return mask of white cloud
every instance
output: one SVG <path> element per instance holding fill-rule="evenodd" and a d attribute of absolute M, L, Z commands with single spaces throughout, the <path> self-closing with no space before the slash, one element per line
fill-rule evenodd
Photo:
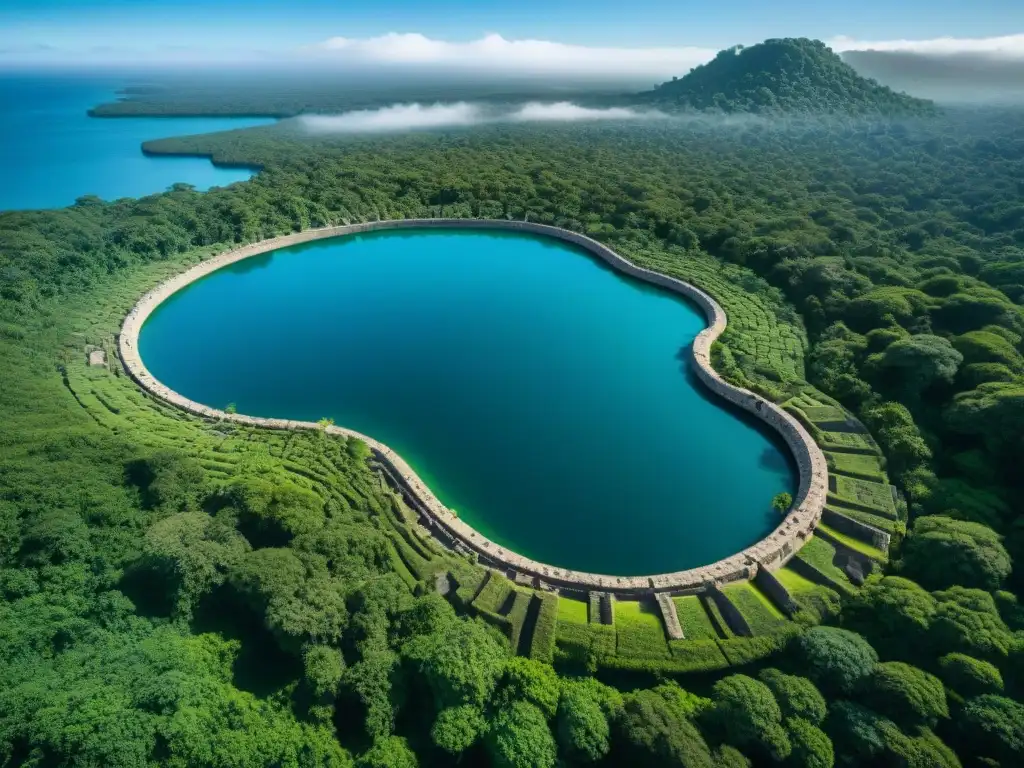
<path fill-rule="evenodd" d="M 997 37 L 981 38 L 963 38 L 945 37 L 922 40 L 902 40 L 865 41 L 843 36 L 835 38 L 828 43 L 836 52 L 859 51 L 876 51 L 910 53 L 938 56 L 944 56 L 961 54 L 974 55 L 982 55 L 998 58 L 1024 59 L 1024 34 Z"/>
<path fill-rule="evenodd" d="M 396 65 L 427 65 L 439 68 L 466 69 L 520 73 L 556 72 L 561 74 L 619 76 L 667 77 L 684 74 L 692 68 L 713 58 L 716 49 L 697 47 L 626 48 L 592 47 L 541 40 L 509 40 L 496 33 L 469 42 L 453 42 L 429 38 L 419 33 L 391 33 L 383 36 L 361 39 L 334 37 L 305 49 L 307 53 L 361 63 Z"/>
<path fill-rule="evenodd" d="M 572 103 L 563 101 L 554 103 L 529 102 L 525 104 L 510 115 L 509 119 L 516 121 L 569 121 L 611 119 L 634 119 L 653 116 L 660 113 L 644 113 L 625 108 L 610 108 L 600 109 L 583 107 Z"/>
<path fill-rule="evenodd" d="M 606 119 L 645 119 L 666 117 L 662 113 L 654 111 L 640 111 L 624 108 L 599 109 L 583 107 L 567 101 L 553 103 L 531 102 L 513 107 L 489 107 L 463 102 L 444 104 L 423 105 L 418 103 L 396 104 L 376 109 L 352 111 L 335 115 L 303 115 L 295 119 L 297 123 L 310 133 L 322 134 L 337 133 L 378 133 L 514 122 L 599 120 Z"/>
<path fill-rule="evenodd" d="M 336 115 L 304 115 L 297 119 L 310 132 L 321 133 L 386 132 L 469 125 L 483 121 L 480 107 L 464 102 L 451 104 L 422 105 L 418 103 L 392 105 L 378 109 L 353 111 Z"/>

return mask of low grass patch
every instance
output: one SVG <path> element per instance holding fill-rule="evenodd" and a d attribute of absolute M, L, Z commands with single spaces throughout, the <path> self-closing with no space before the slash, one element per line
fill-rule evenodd
<path fill-rule="evenodd" d="M 678 618 L 682 627 L 686 640 L 714 640 L 719 636 L 698 597 L 694 596 L 673 597 Z M 686 641 L 671 641 L 673 643 L 684 642 Z"/>
<path fill-rule="evenodd" d="M 773 572 L 773 574 L 776 578 L 787 590 L 791 595 L 795 595 L 805 591 L 816 589 L 820 586 L 800 575 L 788 567 L 784 567 Z"/>
<path fill-rule="evenodd" d="M 854 432 L 840 432 L 822 431 L 820 437 L 820 443 L 823 449 L 837 451 L 851 451 L 876 453 L 876 449 L 869 437 L 863 434 Z"/>
<path fill-rule="evenodd" d="M 728 667 L 729 663 L 715 639 L 688 639 L 672 640 L 669 643 L 672 660 L 676 663 L 679 672 L 691 672 L 719 670 Z"/>
<path fill-rule="evenodd" d="M 819 528 L 835 538 L 839 542 L 856 551 L 878 561 L 883 563 L 888 561 L 888 554 L 877 548 L 859 540 L 841 533 L 823 523 L 819 523 Z"/>
<path fill-rule="evenodd" d="M 426 581 L 433 577 L 434 573 L 440 569 L 440 565 L 427 558 L 422 557 L 419 553 L 412 549 L 404 538 L 396 532 L 392 531 L 390 535 L 391 540 L 401 559 L 418 581 Z"/>
<path fill-rule="evenodd" d="M 399 576 L 402 580 L 411 590 L 415 588 L 417 581 L 416 577 L 407 567 L 395 548 L 393 543 L 389 542 L 388 546 L 390 563 L 392 568 Z"/>
<path fill-rule="evenodd" d="M 832 406 L 822 405 L 815 405 L 813 406 L 802 406 L 801 409 L 810 420 L 815 423 L 841 422 L 846 420 L 847 416 L 843 410 Z"/>
<path fill-rule="evenodd" d="M 830 471 L 858 477 L 880 483 L 884 483 L 886 479 L 880 459 L 876 456 L 852 453 L 842 453 L 833 452 L 825 454 Z"/>
<path fill-rule="evenodd" d="M 836 552 L 834 546 L 820 537 L 815 536 L 807 541 L 796 556 L 838 584 L 852 588 L 852 584 L 844 572 L 833 564 Z"/>
<path fill-rule="evenodd" d="M 830 487 L 829 498 L 852 505 L 857 505 L 868 510 L 876 510 L 888 516 L 896 518 L 896 511 L 889 484 L 879 482 L 875 482 L 839 475 L 831 475 L 830 480 Z M 833 483 L 835 490 L 831 490 Z"/>
<path fill-rule="evenodd" d="M 756 586 L 750 582 L 725 587 L 723 592 L 736 607 L 744 617 L 754 635 L 770 634 L 778 629 L 781 624 L 785 623 L 786 618 Z"/>
<path fill-rule="evenodd" d="M 733 638 L 734 634 L 722 615 L 715 600 L 707 597 L 701 597 L 700 601 L 705 610 L 713 627 L 720 638 Z"/>
<path fill-rule="evenodd" d="M 871 513 L 861 510 L 850 508 L 830 507 L 831 511 L 886 532 L 891 534 L 896 532 L 898 524 L 897 521 L 881 515 Z"/>
<path fill-rule="evenodd" d="M 770 634 L 752 637 L 739 637 L 719 641 L 718 645 L 731 666 L 739 666 L 763 659 L 775 653 L 784 647 L 792 636 L 799 633 L 800 629 L 797 624 L 790 622 L 781 624 L 779 631 Z"/>
<path fill-rule="evenodd" d="M 597 624 L 563 623 L 559 622 L 556 628 L 556 646 L 555 659 L 584 665 L 591 654 L 598 657 L 614 655 L 616 650 L 616 632 L 614 626 Z"/>
<path fill-rule="evenodd" d="M 559 596 L 557 600 L 557 618 L 559 622 L 564 622 L 586 624 L 588 623 L 588 614 L 589 606 L 587 602 L 562 596 Z"/>
<path fill-rule="evenodd" d="M 650 658 L 668 658 L 669 652 L 661 619 L 656 604 L 651 601 L 625 601 L 616 603 L 615 613 L 616 649 L 619 656 Z"/>

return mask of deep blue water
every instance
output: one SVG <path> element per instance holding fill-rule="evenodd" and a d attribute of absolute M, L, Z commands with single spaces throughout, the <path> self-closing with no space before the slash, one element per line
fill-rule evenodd
<path fill-rule="evenodd" d="M 247 169 L 215 167 L 207 158 L 146 157 L 140 148 L 143 141 L 180 135 L 209 133 L 266 124 L 273 120 L 256 118 L 90 118 L 86 111 L 101 102 L 113 100 L 124 82 L 112 78 L 0 73 L 0 210 L 62 207 L 89 193 L 108 200 L 124 197 L 138 197 L 163 191 L 176 182 L 189 183 L 202 190 L 247 179 L 253 174 Z"/>
<path fill-rule="evenodd" d="M 141 331 L 140 351 L 152 374 L 187 397 L 221 408 L 233 402 L 241 413 L 316 421 L 324 416 L 381 440 L 402 454 L 447 505 L 488 537 L 527 556 L 564 567 L 626 576 L 671 571 L 713 562 L 760 539 L 778 523 L 769 503 L 776 493 L 793 489 L 794 473 L 783 449 L 763 429 L 722 406 L 689 372 L 690 343 L 706 323 L 699 311 L 675 296 L 628 279 L 568 244 L 524 234 L 409 230 L 322 241 L 262 255 L 218 271 L 184 289 L 157 310 Z"/>

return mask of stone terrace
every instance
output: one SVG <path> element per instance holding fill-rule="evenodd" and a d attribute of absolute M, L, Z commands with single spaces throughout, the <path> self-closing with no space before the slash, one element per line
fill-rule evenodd
<path fill-rule="evenodd" d="M 751 579 L 761 567 L 772 571 L 783 566 L 812 535 L 822 515 L 828 490 L 828 474 L 825 456 L 803 426 L 783 409 L 754 393 L 729 384 L 712 369 L 710 358 L 712 344 L 726 328 L 727 318 L 719 304 L 708 294 L 685 282 L 635 265 L 604 245 L 581 234 L 551 226 L 527 222 L 500 220 L 421 219 L 380 221 L 309 230 L 228 250 L 171 278 L 144 295 L 124 319 L 117 348 L 127 371 L 140 386 L 164 401 L 200 417 L 271 429 L 326 429 L 327 433 L 364 440 L 377 460 L 387 467 L 426 518 L 429 527 L 437 526 L 443 533 L 442 538 L 452 538 L 477 553 L 482 563 L 502 570 L 528 574 L 551 586 L 612 592 L 622 596 L 648 594 L 653 592 L 694 593 L 708 586 Z M 681 295 L 700 306 L 710 325 L 696 337 L 693 346 L 693 363 L 698 376 L 710 390 L 764 421 L 781 435 L 796 458 L 800 480 L 792 509 L 772 533 L 749 548 L 716 563 L 683 571 L 636 577 L 623 577 L 567 570 L 532 560 L 507 550 L 482 536 L 444 506 L 404 460 L 390 448 L 368 436 L 340 426 L 323 427 L 311 422 L 261 418 L 228 413 L 190 400 L 164 386 L 148 372 L 138 352 L 138 335 L 149 314 L 162 302 L 188 284 L 227 265 L 263 253 L 304 242 L 369 231 L 408 228 L 467 228 L 517 230 L 555 238 L 580 246 L 618 270 Z"/>

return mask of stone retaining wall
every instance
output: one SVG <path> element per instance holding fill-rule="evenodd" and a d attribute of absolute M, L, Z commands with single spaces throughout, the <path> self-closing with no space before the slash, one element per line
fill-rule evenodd
<path fill-rule="evenodd" d="M 231 249 L 192 267 L 145 294 L 124 320 L 117 346 L 127 372 L 141 386 L 160 399 L 200 417 L 271 429 L 325 429 L 314 423 L 231 414 L 190 400 L 164 386 L 148 372 L 138 352 L 138 334 L 151 312 L 168 297 L 190 283 L 225 266 L 259 254 L 309 241 L 377 230 L 421 228 L 467 228 L 516 230 L 555 238 L 581 247 L 621 272 L 682 295 L 699 306 L 710 323 L 693 341 L 693 364 L 701 381 L 719 396 L 758 417 L 781 434 L 797 461 L 800 481 L 792 509 L 773 532 L 758 543 L 724 560 L 694 569 L 641 577 L 623 577 L 574 571 L 534 561 L 507 550 L 482 536 L 447 509 L 397 453 L 370 437 L 340 426 L 326 426 L 327 433 L 361 439 L 418 504 L 429 523 L 478 553 L 483 561 L 528 573 L 551 585 L 610 591 L 622 595 L 637 595 L 664 590 L 683 590 L 752 578 L 760 566 L 773 571 L 786 563 L 813 533 L 820 519 L 827 492 L 827 468 L 824 456 L 804 427 L 780 407 L 751 392 L 726 383 L 711 367 L 711 346 L 726 328 L 726 315 L 716 301 L 705 292 L 685 282 L 633 264 L 603 244 L 581 234 L 551 226 L 527 222 L 499 220 L 421 219 L 380 221 L 310 230 Z"/>
<path fill-rule="evenodd" d="M 733 634 L 740 637 L 751 637 L 753 633 L 746 619 L 729 598 L 717 585 L 712 585 L 706 592 L 707 599 L 713 600 L 718 608 L 719 612 Z"/>
<path fill-rule="evenodd" d="M 840 594 L 844 594 L 844 589 L 839 583 L 820 571 L 815 567 L 799 558 L 794 558 L 788 563 L 788 567 L 799 575 L 816 584 L 833 590 Z"/>
<path fill-rule="evenodd" d="M 771 571 L 766 568 L 758 569 L 754 582 L 761 591 L 767 595 L 778 608 L 790 618 L 799 611 L 799 606 L 792 597 L 787 589 L 775 576 Z"/>
<path fill-rule="evenodd" d="M 891 537 L 889 533 L 853 518 L 841 514 L 841 510 L 835 511 L 826 507 L 823 511 L 823 522 L 835 530 L 869 544 L 883 551 L 888 551 Z"/>

